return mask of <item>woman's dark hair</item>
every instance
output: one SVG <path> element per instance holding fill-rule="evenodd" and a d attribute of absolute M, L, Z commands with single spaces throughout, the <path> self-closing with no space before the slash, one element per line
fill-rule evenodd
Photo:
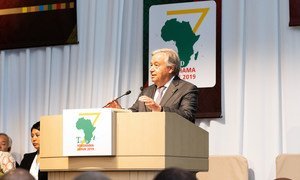
<path fill-rule="evenodd" d="M 36 129 L 40 131 L 40 122 L 39 121 L 37 122 L 31 127 L 31 131 L 34 129 Z"/>

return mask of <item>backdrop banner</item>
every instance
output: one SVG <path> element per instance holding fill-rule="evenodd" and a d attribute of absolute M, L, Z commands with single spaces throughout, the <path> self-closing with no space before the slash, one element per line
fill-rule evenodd
<path fill-rule="evenodd" d="M 143 56 L 144 87 L 153 84 L 149 78 L 149 69 L 151 58 L 151 54 L 154 50 L 162 48 L 171 48 L 178 52 L 179 57 L 181 61 L 181 70 L 179 75 L 181 79 L 188 81 L 196 85 L 199 91 L 198 105 L 199 107 L 195 118 L 217 118 L 221 117 L 221 33 L 221 0 L 158 0 L 154 1 L 150 0 L 144 0 L 144 32 L 143 47 L 144 51 Z"/>

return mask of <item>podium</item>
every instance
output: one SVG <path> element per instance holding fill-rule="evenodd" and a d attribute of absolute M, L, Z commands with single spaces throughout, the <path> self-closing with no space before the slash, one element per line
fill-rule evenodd
<path fill-rule="evenodd" d="M 48 171 L 48 179 L 63 180 L 73 179 L 83 171 L 100 171 L 112 179 L 120 179 L 124 180 L 139 179 L 147 180 L 153 179 L 158 172 L 165 168 L 172 167 L 177 167 L 186 169 L 195 172 L 208 170 L 208 132 L 204 130 L 185 119 L 175 113 L 163 112 L 120 112 L 116 111 L 114 116 L 115 120 L 115 133 L 116 143 L 115 148 L 116 152 L 116 156 L 63 156 L 63 143 L 62 139 L 63 119 L 63 115 L 49 116 L 41 116 L 40 165 L 40 171 Z"/>

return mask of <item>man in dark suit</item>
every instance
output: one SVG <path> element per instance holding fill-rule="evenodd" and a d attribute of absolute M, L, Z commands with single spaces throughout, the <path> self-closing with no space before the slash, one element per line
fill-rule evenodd
<path fill-rule="evenodd" d="M 180 61 L 178 55 L 174 50 L 170 49 L 158 49 L 152 53 L 151 65 L 150 70 L 151 79 L 154 84 L 144 89 L 139 96 L 139 97 L 132 107 L 128 108 L 134 112 L 174 112 L 194 123 L 195 121 L 195 114 L 197 109 L 198 95 L 198 90 L 196 86 L 188 82 L 183 80 L 178 77 L 180 70 Z"/>

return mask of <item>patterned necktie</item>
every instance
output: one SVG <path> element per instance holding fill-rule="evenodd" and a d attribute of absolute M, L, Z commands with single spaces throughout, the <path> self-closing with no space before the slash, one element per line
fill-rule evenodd
<path fill-rule="evenodd" d="M 158 95 L 155 101 L 157 104 L 160 104 L 160 102 L 163 96 L 163 91 L 164 91 L 166 87 L 164 86 L 161 87 L 157 89 L 158 93 Z"/>

